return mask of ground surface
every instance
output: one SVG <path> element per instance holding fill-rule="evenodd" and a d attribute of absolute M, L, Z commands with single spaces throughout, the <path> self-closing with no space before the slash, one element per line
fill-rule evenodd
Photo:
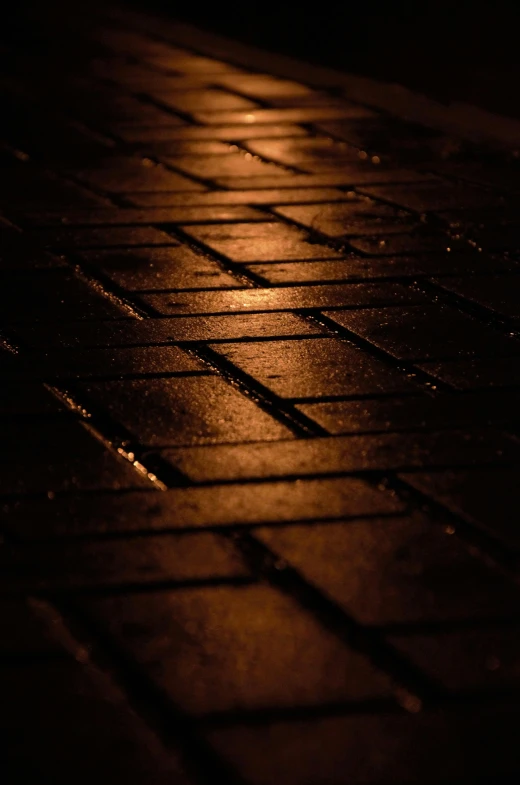
<path fill-rule="evenodd" d="M 518 691 L 520 685 L 519 520 L 520 251 L 519 184 L 515 160 L 391 118 L 337 96 L 232 64 L 187 47 L 175 25 L 164 23 L 160 35 L 147 34 L 136 16 L 76 10 L 70 15 L 46 11 L 12 18 L 3 29 L 0 291 L 3 545 L 0 555 L 1 762 L 10 785 L 213 783 L 287 785 L 514 783 L 520 774 Z"/>
<path fill-rule="evenodd" d="M 517 45 L 520 11 L 516 0 L 500 0 L 496 3 L 440 0 L 373 0 L 369 3 L 346 0 L 340 3 L 300 4 L 270 0 L 242 2 L 238 0 L 209 4 L 195 0 L 188 4 L 179 4 L 169 0 L 151 0 L 152 5 L 167 14 L 179 15 L 194 23 L 273 51 L 296 56 L 320 65 L 326 65 L 388 83 L 398 83 L 444 103 L 461 102 L 520 119 L 520 101 L 517 90 L 511 87 L 520 79 L 520 59 Z M 150 8 L 150 1 L 132 0 L 134 6 Z"/>

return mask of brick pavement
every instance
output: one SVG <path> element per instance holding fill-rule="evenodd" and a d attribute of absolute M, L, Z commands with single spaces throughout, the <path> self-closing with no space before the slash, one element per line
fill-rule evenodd
<path fill-rule="evenodd" d="M 519 503 L 520 237 L 518 162 L 506 152 L 470 145 L 348 101 L 336 90 L 256 72 L 230 50 L 220 58 L 186 40 L 174 24 L 103 9 L 53 9 L 32 9 L 1 36 L 4 61 L 0 201 L 2 496 L 0 647 L 2 766 L 10 785 L 229 783 L 240 785 L 514 783 L 520 775 Z"/>

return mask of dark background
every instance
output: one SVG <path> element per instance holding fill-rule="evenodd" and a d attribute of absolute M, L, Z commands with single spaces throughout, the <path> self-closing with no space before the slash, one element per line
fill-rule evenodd
<path fill-rule="evenodd" d="M 434 2 L 430 0 L 383 2 L 353 2 L 346 0 L 334 2 L 279 3 L 272 0 L 212 3 L 197 1 L 183 3 L 172 0 L 153 0 L 147 3 L 137 0 L 141 8 L 155 8 L 167 14 L 266 49 L 299 57 L 309 61 L 389 82 L 398 82 L 442 101 L 458 100 L 477 105 L 499 113 L 520 117 L 520 45 L 520 1 L 477 4 L 459 0 Z"/>

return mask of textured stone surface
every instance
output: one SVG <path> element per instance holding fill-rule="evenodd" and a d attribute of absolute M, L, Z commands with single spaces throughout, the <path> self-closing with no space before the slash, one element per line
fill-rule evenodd
<path fill-rule="evenodd" d="M 448 210 L 456 208 L 461 209 L 471 209 L 483 207 L 492 207 L 500 204 L 500 197 L 488 191 L 467 185 L 456 186 L 451 183 L 440 183 L 418 185 L 411 188 L 404 186 L 377 186 L 365 188 L 364 192 L 373 197 L 381 198 L 402 207 L 419 212 L 438 211 Z"/>
<path fill-rule="evenodd" d="M 388 305 L 406 302 L 419 302 L 425 299 L 421 293 L 408 289 L 402 284 L 339 284 L 335 286 L 298 287 L 271 289 L 257 289 L 238 292 L 179 294 L 175 296 L 154 294 L 145 296 L 143 300 L 164 315 L 173 315 L 240 312 L 286 311 L 300 309 L 318 309 L 349 306 L 353 307 L 367 304 L 380 305 Z"/>
<path fill-rule="evenodd" d="M 273 392 L 284 398 L 315 398 L 344 395 L 362 395 L 386 392 L 413 392 L 413 385 L 407 378 L 377 359 L 363 354 L 353 346 L 330 338 L 302 341 L 252 342 L 213 347 L 218 353 Z"/>
<path fill-rule="evenodd" d="M 174 379 L 150 379 L 83 384 L 84 393 L 98 405 L 105 409 L 145 444 L 154 445 L 209 443 L 224 441 L 275 439 L 290 436 L 290 431 L 223 380 L 215 376 L 199 376 Z"/>
<path fill-rule="evenodd" d="M 484 692 L 499 688 L 517 688 L 520 677 L 518 645 L 519 645 L 518 627 L 514 625 L 509 628 L 497 626 L 484 626 L 480 628 L 450 632 L 391 637 L 392 644 L 425 672 L 437 680 L 448 690 L 455 692 L 478 690 Z"/>
<path fill-rule="evenodd" d="M 413 226 L 415 219 L 386 205 L 377 204 L 368 199 L 359 199 L 352 199 L 347 202 L 327 204 L 295 205 L 286 206 L 277 208 L 277 213 L 302 225 L 331 237 L 340 237 L 369 234 L 380 235 L 388 232 L 407 233 Z"/>
<path fill-rule="evenodd" d="M 470 280 L 466 279 L 456 278 L 452 281 L 441 283 L 445 288 L 487 309 L 500 316 L 518 319 L 518 305 L 520 293 L 520 276 L 473 276 Z"/>
<path fill-rule="evenodd" d="M 377 625 L 408 622 L 453 620 L 494 616 L 502 618 L 515 614 L 520 596 L 499 571 L 489 567 L 475 556 L 451 532 L 426 520 L 388 519 L 375 521 L 362 521 L 317 526 L 262 529 L 257 535 L 280 556 L 293 564 L 314 584 L 361 622 Z"/>
<path fill-rule="evenodd" d="M 520 353 L 520 343 L 496 330 L 454 309 L 436 304 L 414 308 L 378 309 L 351 312 L 331 313 L 331 317 L 342 326 L 361 336 L 398 359 L 418 360 L 449 359 L 457 357 L 512 355 Z M 428 331 L 424 330 L 425 325 L 435 323 L 435 330 Z"/>
<path fill-rule="evenodd" d="M 68 349 L 49 351 L 35 357 L 28 355 L 27 362 L 12 372 L 15 378 L 22 377 L 37 378 L 43 376 L 47 379 L 96 378 L 119 378 L 143 376 L 187 374 L 206 372 L 204 365 L 175 346 L 144 346 L 146 347 L 89 348 L 81 353 L 76 349 Z"/>
<path fill-rule="evenodd" d="M 213 730 L 210 734 L 210 740 L 218 751 L 231 761 L 251 785 L 269 785 L 279 778 L 288 785 L 299 785 L 324 780 L 329 785 L 342 785 L 346 783 L 383 785 L 422 784 L 435 785 L 467 780 L 507 778 L 519 765 L 514 728 L 519 719 L 514 708 L 498 706 L 489 708 L 458 708 L 451 713 L 440 711 L 411 715 L 406 713 L 322 718 L 249 727 Z M 497 727 L 505 728 L 503 734 L 496 734 Z"/>
<path fill-rule="evenodd" d="M 443 431 L 424 434 L 411 433 L 381 434 L 339 437 L 335 439 L 307 439 L 303 441 L 224 446 L 211 449 L 195 448 L 174 450 L 167 453 L 169 459 L 194 481 L 219 481 L 280 476 L 300 476 L 409 468 L 422 468 L 426 466 L 448 466 L 505 463 L 520 460 L 520 444 L 496 432 L 488 430 L 476 431 Z"/>
<path fill-rule="evenodd" d="M 133 191 L 191 191 L 204 190 L 203 186 L 194 181 L 154 163 L 148 159 L 137 159 L 129 157 L 114 160 L 109 166 L 81 170 L 74 173 L 76 177 L 88 184 L 106 191 L 114 193 L 121 193 Z"/>
<path fill-rule="evenodd" d="M 18 591 L 37 591 L 41 590 L 66 591 L 97 587 L 117 587 L 185 582 L 208 579 L 247 577 L 248 573 L 232 543 L 211 533 L 126 538 L 122 541 L 109 541 L 42 546 L 5 547 L 0 553 L 2 584 Z"/>
<path fill-rule="evenodd" d="M 519 591 L 520 360 L 518 162 L 510 153 L 392 116 L 400 88 L 378 84 L 377 95 L 386 111 L 349 100 L 354 80 L 217 37 L 177 21 L 130 8 L 53 2 L 9 7 L 0 27 L 2 122 L 0 158 L 0 662 L 0 770 L 9 785 L 164 785 L 474 785 L 518 783 Z M 236 14 L 256 26 L 265 17 L 276 34 L 283 8 L 243 7 Z M 225 6 L 217 12 L 236 23 L 235 9 Z M 375 102 L 368 83 L 357 99 Z"/>
<path fill-rule="evenodd" d="M 174 701 L 189 713 L 204 714 L 233 710 L 309 705 L 380 696 L 388 693 L 390 685 L 360 656 L 350 651 L 331 634 L 324 630 L 290 598 L 266 586 L 190 589 L 173 593 L 150 594 L 121 599 L 94 601 L 87 606 L 121 646 L 145 668 Z"/>
<path fill-rule="evenodd" d="M 434 378 L 446 383 L 460 390 L 474 390 L 501 387 L 518 387 L 520 383 L 520 357 L 479 357 L 474 359 L 463 359 L 459 361 L 433 362 L 420 363 L 419 367 Z"/>
<path fill-rule="evenodd" d="M 403 474 L 403 479 L 426 496 L 444 505 L 455 514 L 472 524 L 483 529 L 506 544 L 515 551 L 520 550 L 520 534 L 517 523 L 518 517 L 518 496 L 515 491 L 520 477 L 517 467 L 506 470 L 442 471 L 430 473 Z"/>
<path fill-rule="evenodd" d="M 91 535 L 122 534 L 132 532 L 147 532 L 206 527 L 246 526 L 251 524 L 340 519 L 361 515 L 384 515 L 402 511 L 405 505 L 395 494 L 384 488 L 378 488 L 357 478 L 330 478 L 306 479 L 295 482 L 273 482 L 243 485 L 237 484 L 206 487 L 174 488 L 165 493 L 160 492 L 57 497 L 40 500 L 17 500 L 4 505 L 12 533 L 36 540 Z"/>
<path fill-rule="evenodd" d="M 242 286 L 243 282 L 226 272 L 214 261 L 183 246 L 168 246 L 159 248 L 123 249 L 119 251 L 104 251 L 83 253 L 82 258 L 96 267 L 116 284 L 129 291 L 150 290 L 166 290 L 232 288 Z"/>
<path fill-rule="evenodd" d="M 107 321 L 86 324 L 79 322 L 48 326 L 42 325 L 37 326 L 23 325 L 15 327 L 16 335 L 31 347 L 94 347 L 117 346 L 145 346 L 149 344 L 168 344 L 174 342 L 191 342 L 224 340 L 228 341 L 252 338 L 266 338 L 323 335 L 325 330 L 317 324 L 306 320 L 291 313 L 277 313 L 233 314 L 165 319 L 127 320 L 119 322 Z"/>
<path fill-rule="evenodd" d="M 369 400 L 336 401 L 299 404 L 297 408 L 332 434 L 351 433 L 373 433 L 389 431 L 430 430 L 437 428 L 455 428 L 462 425 L 466 427 L 478 424 L 516 423 L 520 415 L 518 411 L 518 394 L 513 390 L 500 390 L 496 392 L 478 391 L 471 395 L 439 395 L 435 397 L 424 395 L 393 397 Z"/>
<path fill-rule="evenodd" d="M 267 284 L 277 285 L 319 283 L 387 279 L 423 279 L 432 276 L 452 276 L 456 274 L 470 274 L 474 272 L 490 272 L 502 267 L 506 269 L 511 265 L 504 261 L 499 261 L 480 254 L 438 254 L 433 253 L 414 256 L 371 257 L 349 256 L 339 260 L 311 261 L 293 261 L 281 263 L 256 263 L 247 265 L 245 269 Z"/>
<path fill-rule="evenodd" d="M 191 236 L 204 243 L 211 249 L 235 262 L 271 261 L 297 259 L 334 258 L 340 255 L 337 251 L 326 246 L 308 242 L 304 233 L 295 228 L 279 223 L 263 223 L 261 224 L 239 224 L 224 226 L 191 227 L 186 230 Z"/>

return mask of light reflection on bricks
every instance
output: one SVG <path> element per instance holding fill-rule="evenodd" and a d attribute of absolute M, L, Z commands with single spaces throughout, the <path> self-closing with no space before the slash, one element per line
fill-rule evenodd
<path fill-rule="evenodd" d="M 123 9 L 46 8 L 0 36 L 5 65 L 0 195 L 0 428 L 1 589 L 0 679 L 7 701 L 0 718 L 13 783 L 91 783 L 95 777 L 129 785 L 210 785 L 300 785 L 360 783 L 517 782 L 520 772 L 518 757 L 518 532 L 520 333 L 516 160 L 456 140 L 352 100 L 295 65 L 286 79 L 275 56 L 261 58 L 177 23 Z"/>

